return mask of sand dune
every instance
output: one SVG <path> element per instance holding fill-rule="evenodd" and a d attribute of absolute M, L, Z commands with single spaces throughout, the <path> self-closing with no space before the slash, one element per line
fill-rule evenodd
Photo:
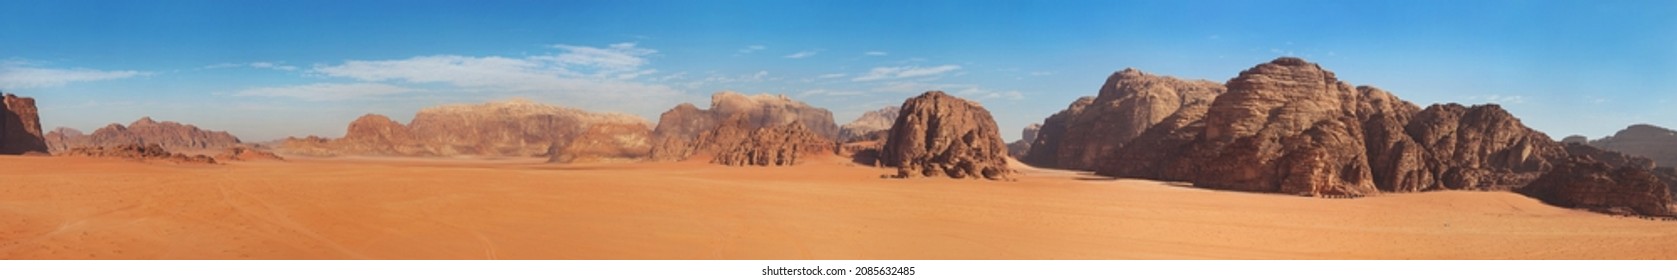
<path fill-rule="evenodd" d="M 0 156 L 0 259 L 888 259 L 1365 259 L 1614 259 L 1677 258 L 1677 223 L 1610 216 L 1552 207 L 1512 193 L 1446 192 L 1389 195 L 1360 199 L 1324 199 L 1206 190 L 1142 180 L 1114 180 L 1068 172 L 1025 168 L 1014 182 L 942 179 L 877 179 L 893 170 L 854 166 L 836 158 L 793 167 L 727 167 L 694 162 L 671 163 L 554 165 L 528 160 L 291 159 L 287 162 L 241 162 L 217 166 L 191 166 L 92 158 Z"/>

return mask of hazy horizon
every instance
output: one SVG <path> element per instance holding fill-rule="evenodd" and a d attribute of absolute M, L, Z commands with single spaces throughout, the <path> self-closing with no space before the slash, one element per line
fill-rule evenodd
<path fill-rule="evenodd" d="M 1128 67 L 1159 75 L 1224 82 L 1251 66 L 1282 56 L 1302 57 L 1332 71 L 1349 84 L 1378 86 L 1421 106 L 1437 103 L 1498 103 L 1532 127 L 1558 139 L 1575 133 L 1596 139 L 1637 123 L 1677 128 L 1677 44 L 1677 2 L 1501 1 L 1287 1 L 1276 3 L 1229 1 L 1160 2 L 847 1 L 613 2 L 287 2 L 240 4 L 217 1 L 152 3 L 53 1 L 0 3 L 9 14 L 0 18 L 0 90 L 37 98 L 44 130 L 67 126 L 88 132 L 110 123 L 127 124 L 143 116 L 229 131 L 248 143 L 304 135 L 341 136 L 350 120 L 372 112 L 406 123 L 418 109 L 444 104 L 479 103 L 521 97 L 544 103 L 599 112 L 625 112 L 656 122 L 659 113 L 686 101 L 704 106 L 715 91 L 781 94 L 833 111 L 837 124 L 928 90 L 942 90 L 983 103 L 995 116 L 1006 140 L 1015 140 L 1023 126 L 1040 121 L 1079 97 L 1094 95 L 1109 74 Z"/>

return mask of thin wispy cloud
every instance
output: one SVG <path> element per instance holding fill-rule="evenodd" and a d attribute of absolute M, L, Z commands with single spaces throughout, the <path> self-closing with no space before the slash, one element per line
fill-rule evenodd
<path fill-rule="evenodd" d="M 379 83 L 354 83 L 348 84 L 318 83 L 313 84 L 290 86 L 255 88 L 242 90 L 233 94 L 237 96 L 282 97 L 301 99 L 311 101 L 329 101 L 357 99 L 413 92 L 415 90 L 392 85 Z"/>
<path fill-rule="evenodd" d="M 878 67 L 874 68 L 867 73 L 852 79 L 852 81 L 870 81 L 922 77 L 939 75 L 961 69 L 960 65 L 940 65 L 942 66 L 926 67 L 924 68 L 916 66 L 892 67 Z"/>
<path fill-rule="evenodd" d="M 199 69 L 214 69 L 237 68 L 267 69 L 285 71 L 295 71 L 300 69 L 295 66 L 289 65 L 279 62 L 253 62 L 251 63 L 221 63 L 202 67 Z"/>
<path fill-rule="evenodd" d="M 806 50 L 786 55 L 785 58 L 798 59 L 810 57 L 819 54 L 822 50 Z"/>
<path fill-rule="evenodd" d="M 766 46 L 760 45 L 753 45 L 742 48 L 737 52 L 740 54 L 748 54 L 764 50 L 766 49 Z"/>
<path fill-rule="evenodd" d="M 825 74 L 817 76 L 817 78 L 824 79 L 832 79 L 841 78 L 847 76 L 848 76 L 848 74 L 840 73 L 831 73 L 829 74 Z"/>
<path fill-rule="evenodd" d="M 243 92 L 242 96 L 286 96 L 315 101 L 327 100 L 325 96 L 300 93 L 296 89 L 330 89 L 353 96 L 373 97 L 397 93 L 392 87 L 377 87 L 370 84 L 381 84 L 410 88 L 435 88 L 437 92 L 467 93 L 488 96 L 523 96 L 561 99 L 578 106 L 596 106 L 600 109 L 629 111 L 644 109 L 644 103 L 624 102 L 630 100 L 651 100 L 679 96 L 682 92 L 665 85 L 636 81 L 659 71 L 647 67 L 656 50 L 639 47 L 634 43 L 620 43 L 602 47 L 567 45 L 553 45 L 560 52 L 520 57 L 444 55 L 422 56 L 390 60 L 350 60 L 339 64 L 319 65 L 308 72 L 322 78 L 350 79 L 363 84 L 357 87 L 331 87 L 321 84 Z"/>
<path fill-rule="evenodd" d="M 2 62 L 0 66 L 0 88 L 40 88 L 61 86 L 73 83 L 112 80 L 151 75 L 150 72 L 127 70 L 118 70 L 114 71 L 79 68 L 72 68 L 64 69 L 35 67 L 23 62 Z"/>
<path fill-rule="evenodd" d="M 1525 102 L 1525 97 L 1518 95 L 1488 95 L 1484 96 L 1471 96 L 1466 99 L 1499 104 L 1517 104 Z"/>
<path fill-rule="evenodd" d="M 889 54 L 887 52 L 879 51 L 869 51 L 864 53 L 864 55 L 871 56 L 885 56 Z"/>

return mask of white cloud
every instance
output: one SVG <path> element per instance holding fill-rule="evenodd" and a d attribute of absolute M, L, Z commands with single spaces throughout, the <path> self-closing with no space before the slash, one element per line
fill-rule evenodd
<path fill-rule="evenodd" d="M 491 97 L 507 97 L 520 96 L 548 100 L 562 100 L 566 105 L 606 110 L 636 111 L 651 110 L 650 104 L 630 102 L 636 100 L 650 100 L 678 98 L 683 92 L 664 85 L 641 82 L 637 79 L 665 80 L 683 78 L 684 72 L 662 77 L 650 77 L 659 71 L 647 67 L 656 50 L 638 47 L 635 43 L 620 43 L 602 47 L 555 45 L 557 52 L 519 57 L 489 56 L 435 55 L 389 60 L 351 60 L 338 64 L 316 66 L 307 72 L 317 77 L 349 79 L 361 83 L 386 84 L 409 88 L 423 88 L 427 92 L 469 93 Z M 323 100 L 321 96 L 278 90 L 249 92 L 246 96 L 288 96 L 311 100 Z M 371 92 L 392 92 L 388 90 Z"/>
<path fill-rule="evenodd" d="M 879 51 L 869 51 L 864 53 L 864 55 L 871 56 L 885 56 L 889 54 L 887 52 Z"/>
<path fill-rule="evenodd" d="M 743 48 L 738 51 L 738 53 L 743 54 L 748 54 L 767 49 L 766 46 L 760 45 L 752 45 Z"/>
<path fill-rule="evenodd" d="M 822 51 L 820 50 L 806 50 L 784 56 L 785 58 L 798 59 L 809 57 L 813 56 Z"/>
<path fill-rule="evenodd" d="M 1524 96 L 1516 95 L 1511 95 L 1507 96 L 1501 95 L 1489 95 L 1487 96 L 1470 96 L 1468 100 L 1482 100 L 1489 103 L 1506 104 L 1518 104 L 1524 102 Z"/>
<path fill-rule="evenodd" d="M 0 88 L 35 88 L 60 86 L 72 83 L 120 79 L 141 76 L 152 75 L 148 72 L 128 70 L 110 71 L 80 68 L 60 69 L 33 67 L 23 62 L 6 62 L 0 64 Z"/>
<path fill-rule="evenodd" d="M 379 83 L 357 83 L 349 84 L 318 83 L 313 84 L 290 86 L 255 88 L 243 90 L 233 94 L 237 96 L 288 97 L 312 101 L 325 101 L 355 99 L 412 92 L 415 90 L 397 86 Z"/>
<path fill-rule="evenodd" d="M 893 94 L 919 94 L 927 91 L 938 90 L 951 94 L 971 99 L 982 100 L 997 99 L 1020 100 L 1024 99 L 1024 94 L 1018 90 L 1000 91 L 988 89 L 972 84 L 934 84 L 908 81 L 891 82 L 871 89 L 870 92 Z"/>
<path fill-rule="evenodd" d="M 831 74 L 827 74 L 819 75 L 818 78 L 823 79 L 830 79 L 841 78 L 847 76 L 848 76 L 848 74 L 840 73 L 829 73 Z"/>
<path fill-rule="evenodd" d="M 222 63 L 201 67 L 201 69 L 220 69 L 224 68 L 247 67 L 257 69 L 269 69 L 285 71 L 295 71 L 299 69 L 298 67 L 289 65 L 279 62 L 253 62 L 251 63 Z"/>
<path fill-rule="evenodd" d="M 607 48 L 599 48 L 583 46 L 562 45 L 555 45 L 554 47 L 567 51 L 556 56 L 540 56 L 532 58 L 540 60 L 549 60 L 563 67 L 578 67 L 595 70 L 607 75 L 623 72 L 631 72 L 647 64 L 646 56 L 657 54 L 656 50 L 635 47 L 637 43 L 619 43 L 611 45 Z"/>
<path fill-rule="evenodd" d="M 916 66 L 894 67 L 879 67 L 873 68 L 870 72 L 852 79 L 852 81 L 870 81 L 890 79 L 895 79 L 919 77 L 939 75 L 961 69 L 961 66 L 955 65 L 942 65 L 931 67 L 923 68 Z"/>

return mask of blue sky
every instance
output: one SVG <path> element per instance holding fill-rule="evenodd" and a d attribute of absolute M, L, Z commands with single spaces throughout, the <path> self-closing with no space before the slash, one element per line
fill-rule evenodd
<path fill-rule="evenodd" d="M 716 91 L 784 94 L 833 111 L 837 122 L 847 123 L 864 111 L 895 104 L 926 90 L 939 89 L 982 102 L 994 113 L 1007 139 L 1018 139 L 1018 129 L 1061 109 L 1077 97 L 1094 94 L 1109 73 L 1129 67 L 1163 75 L 1224 82 L 1250 66 L 1281 56 L 1298 56 L 1323 65 L 1353 84 L 1379 86 L 1415 103 L 1499 103 L 1534 127 L 1556 138 L 1577 133 L 1599 138 L 1636 122 L 1677 128 L 1677 1 L 575 1 L 0 1 L 0 90 L 37 98 L 46 129 L 63 126 L 89 131 L 110 123 L 128 123 L 144 115 L 230 131 L 249 142 L 304 135 L 341 136 L 348 122 L 364 113 L 380 113 L 405 122 L 420 108 L 449 103 L 474 103 L 518 97 L 589 110 L 627 112 L 656 121 L 658 114 L 684 101 L 705 105 Z"/>

